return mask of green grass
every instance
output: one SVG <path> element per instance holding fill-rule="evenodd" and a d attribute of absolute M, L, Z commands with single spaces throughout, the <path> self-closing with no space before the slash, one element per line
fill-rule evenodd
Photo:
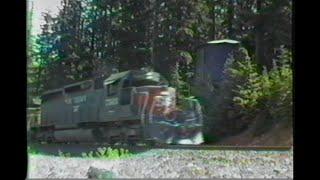
<path fill-rule="evenodd" d="M 97 148 L 97 150 L 93 152 L 94 151 L 91 151 L 87 153 L 82 153 L 82 157 L 87 158 L 93 158 L 110 159 L 119 159 L 131 157 L 133 154 L 129 152 L 129 150 L 121 148 L 119 149 L 112 149 L 111 147 L 105 148 L 107 147 L 99 147 L 101 148 Z"/>
<path fill-rule="evenodd" d="M 80 155 L 84 158 L 89 158 L 108 159 L 117 159 L 128 158 L 133 156 L 133 153 L 129 152 L 129 150 L 121 148 L 119 149 L 112 149 L 111 147 L 105 148 L 107 147 L 100 147 L 96 149 L 98 150 L 88 152 L 84 152 Z M 32 147 L 28 146 L 28 154 L 33 155 L 47 155 Z M 60 149 L 58 152 L 58 156 L 60 157 L 64 157 L 66 158 L 71 157 L 71 153 L 67 152 L 62 152 Z"/>
<path fill-rule="evenodd" d="M 58 152 L 60 157 L 71 157 L 71 153 L 65 153 L 59 150 Z"/>
<path fill-rule="evenodd" d="M 32 147 L 28 146 L 27 149 L 28 154 L 37 155 L 41 154 L 38 150 Z"/>

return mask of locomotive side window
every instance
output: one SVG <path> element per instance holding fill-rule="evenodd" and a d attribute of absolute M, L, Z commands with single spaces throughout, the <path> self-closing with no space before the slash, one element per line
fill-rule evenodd
<path fill-rule="evenodd" d="M 122 88 L 120 91 L 120 105 L 125 105 L 130 104 L 131 94 L 132 87 L 130 79 L 124 79 L 123 83 Z"/>
<path fill-rule="evenodd" d="M 123 83 L 123 88 L 126 88 L 131 87 L 130 82 L 130 80 L 129 79 L 125 79 Z"/>
<path fill-rule="evenodd" d="M 76 85 L 78 86 L 74 86 L 66 88 L 65 87 L 65 92 L 67 93 L 78 92 L 76 91 L 81 91 L 82 89 L 80 85 Z"/>
<path fill-rule="evenodd" d="M 80 86 L 81 89 L 87 89 L 91 88 L 93 84 L 92 81 L 89 81 L 82 83 Z"/>
<path fill-rule="evenodd" d="M 95 79 L 94 82 L 94 89 L 100 89 L 104 88 L 103 82 L 105 78 L 106 77 L 102 76 L 100 77 Z"/>
<path fill-rule="evenodd" d="M 133 82 L 133 86 L 137 87 L 141 86 L 152 85 L 157 85 L 160 83 L 157 81 L 145 79 L 141 79 L 143 80 L 136 80 Z"/>
<path fill-rule="evenodd" d="M 112 96 L 117 94 L 119 82 L 119 80 L 116 81 L 111 84 L 108 84 L 107 87 L 108 96 Z"/>

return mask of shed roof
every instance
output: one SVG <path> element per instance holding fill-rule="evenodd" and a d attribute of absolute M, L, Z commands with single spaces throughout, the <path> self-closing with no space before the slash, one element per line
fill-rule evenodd
<path fill-rule="evenodd" d="M 217 40 L 209 41 L 205 43 L 200 45 L 197 47 L 195 48 L 197 49 L 210 45 L 214 45 L 227 44 L 231 44 L 235 45 L 240 44 L 240 42 L 235 40 L 227 39 L 220 39 L 222 40 Z"/>
<path fill-rule="evenodd" d="M 221 40 L 215 40 L 207 42 L 207 44 L 217 44 L 226 43 L 235 44 L 239 44 L 240 42 L 235 40 L 227 39 L 223 39 Z"/>

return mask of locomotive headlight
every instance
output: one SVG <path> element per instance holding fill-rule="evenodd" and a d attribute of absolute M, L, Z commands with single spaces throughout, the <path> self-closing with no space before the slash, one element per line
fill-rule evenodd
<path fill-rule="evenodd" d="M 167 91 L 161 91 L 160 94 L 161 95 L 167 96 L 171 94 Z"/>

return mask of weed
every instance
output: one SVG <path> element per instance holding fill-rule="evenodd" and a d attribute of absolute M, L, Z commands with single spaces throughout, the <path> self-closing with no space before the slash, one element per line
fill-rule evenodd
<path fill-rule="evenodd" d="M 59 150 L 58 152 L 60 157 L 71 157 L 71 154 L 69 153 L 63 153 L 63 152 Z"/>
<path fill-rule="evenodd" d="M 99 147 L 95 152 L 91 151 L 87 153 L 82 153 L 82 157 L 89 158 L 96 158 L 111 159 L 115 159 L 126 158 L 132 156 L 132 152 L 131 154 L 127 149 L 119 148 L 121 149 L 112 149 L 111 147 L 105 148 L 107 147 Z"/>
<path fill-rule="evenodd" d="M 28 154 L 34 154 L 32 155 L 40 154 L 40 152 L 36 149 L 29 146 L 28 145 L 27 150 Z"/>

